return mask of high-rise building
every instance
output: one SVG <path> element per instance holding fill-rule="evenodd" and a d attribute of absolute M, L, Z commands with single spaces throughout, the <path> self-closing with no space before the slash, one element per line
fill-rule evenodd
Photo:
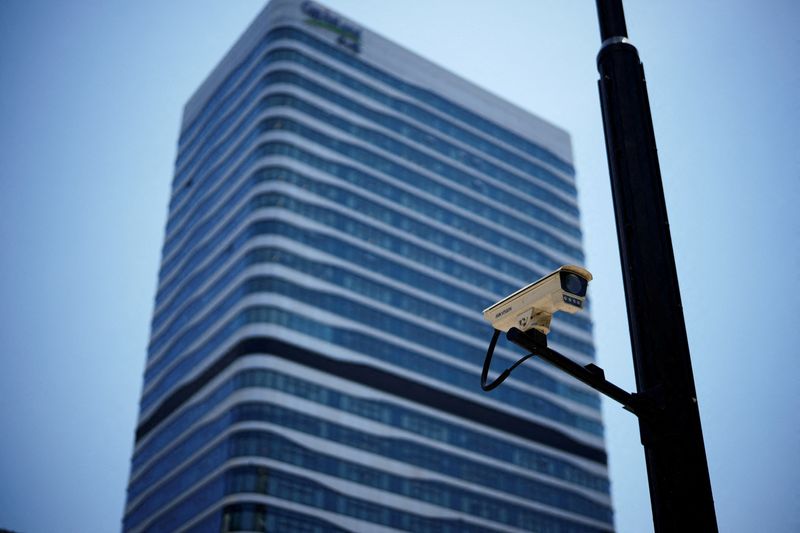
<path fill-rule="evenodd" d="M 272 0 L 186 105 L 179 143 L 124 520 L 124 531 L 462 531 L 602 532 L 613 529 L 599 399 L 594 392 L 536 360 L 525 364 L 503 386 L 486 395 L 479 387 L 480 370 L 492 330 L 482 319 L 483 307 L 563 264 L 584 262 L 569 137 L 564 131 L 473 85 L 338 14 L 310 1 Z M 576 360 L 587 364 L 594 357 L 590 318 L 585 313 L 555 317 L 549 343 Z M 521 354 L 501 345 L 494 358 L 499 370 Z"/>

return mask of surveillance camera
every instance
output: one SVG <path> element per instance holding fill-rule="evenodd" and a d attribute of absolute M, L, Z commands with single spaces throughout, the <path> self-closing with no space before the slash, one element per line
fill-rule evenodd
<path fill-rule="evenodd" d="M 592 278 L 591 272 L 583 268 L 566 264 L 550 274 L 504 298 L 483 311 L 484 317 L 496 330 L 508 331 L 512 326 L 524 331 L 534 328 L 544 334 L 549 333 L 551 318 L 556 311 L 565 311 L 571 314 L 583 309 L 588 283 Z"/>

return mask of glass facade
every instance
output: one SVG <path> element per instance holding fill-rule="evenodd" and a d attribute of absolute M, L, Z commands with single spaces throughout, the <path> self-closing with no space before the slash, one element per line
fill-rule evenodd
<path fill-rule="evenodd" d="M 566 134 L 538 119 L 501 101 L 316 4 L 298 0 L 272 0 L 186 107 L 179 143 L 123 526 L 123 531 L 500 531 L 605 532 L 614 530 L 598 397 L 594 392 L 536 361 L 519 368 L 509 382 L 489 395 L 480 391 L 479 375 L 491 329 L 482 319 L 481 309 L 564 263 L 583 263 L 577 196 Z M 591 319 L 586 312 L 554 318 L 550 342 L 576 360 L 590 362 L 594 355 Z M 510 346 L 497 349 L 497 367 L 519 357 Z"/>

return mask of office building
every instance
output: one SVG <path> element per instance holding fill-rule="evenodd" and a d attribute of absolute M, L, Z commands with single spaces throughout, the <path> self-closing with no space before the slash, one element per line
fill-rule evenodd
<path fill-rule="evenodd" d="M 569 136 L 564 131 L 473 85 L 317 3 L 294 0 L 272 0 L 191 98 L 184 109 L 123 526 L 124 531 L 363 531 L 464 532 L 491 531 L 600 532 L 613 530 L 599 398 L 595 393 L 536 360 L 519 367 L 504 385 L 487 395 L 479 387 L 480 370 L 492 330 L 480 315 L 485 306 L 561 265 L 584 263 Z M 584 364 L 594 357 L 590 318 L 584 313 L 554 318 L 550 345 Z M 521 354 L 502 345 L 494 356 L 499 371 Z"/>

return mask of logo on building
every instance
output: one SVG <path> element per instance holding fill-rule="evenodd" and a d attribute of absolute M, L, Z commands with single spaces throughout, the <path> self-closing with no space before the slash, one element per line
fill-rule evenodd
<path fill-rule="evenodd" d="M 345 21 L 340 17 L 324 8 L 309 1 L 306 1 L 301 4 L 301 11 L 309 17 L 304 21 L 308 24 L 319 27 L 337 34 L 337 43 L 342 46 L 356 53 L 360 52 L 361 36 L 361 30 L 353 25 Z"/>

